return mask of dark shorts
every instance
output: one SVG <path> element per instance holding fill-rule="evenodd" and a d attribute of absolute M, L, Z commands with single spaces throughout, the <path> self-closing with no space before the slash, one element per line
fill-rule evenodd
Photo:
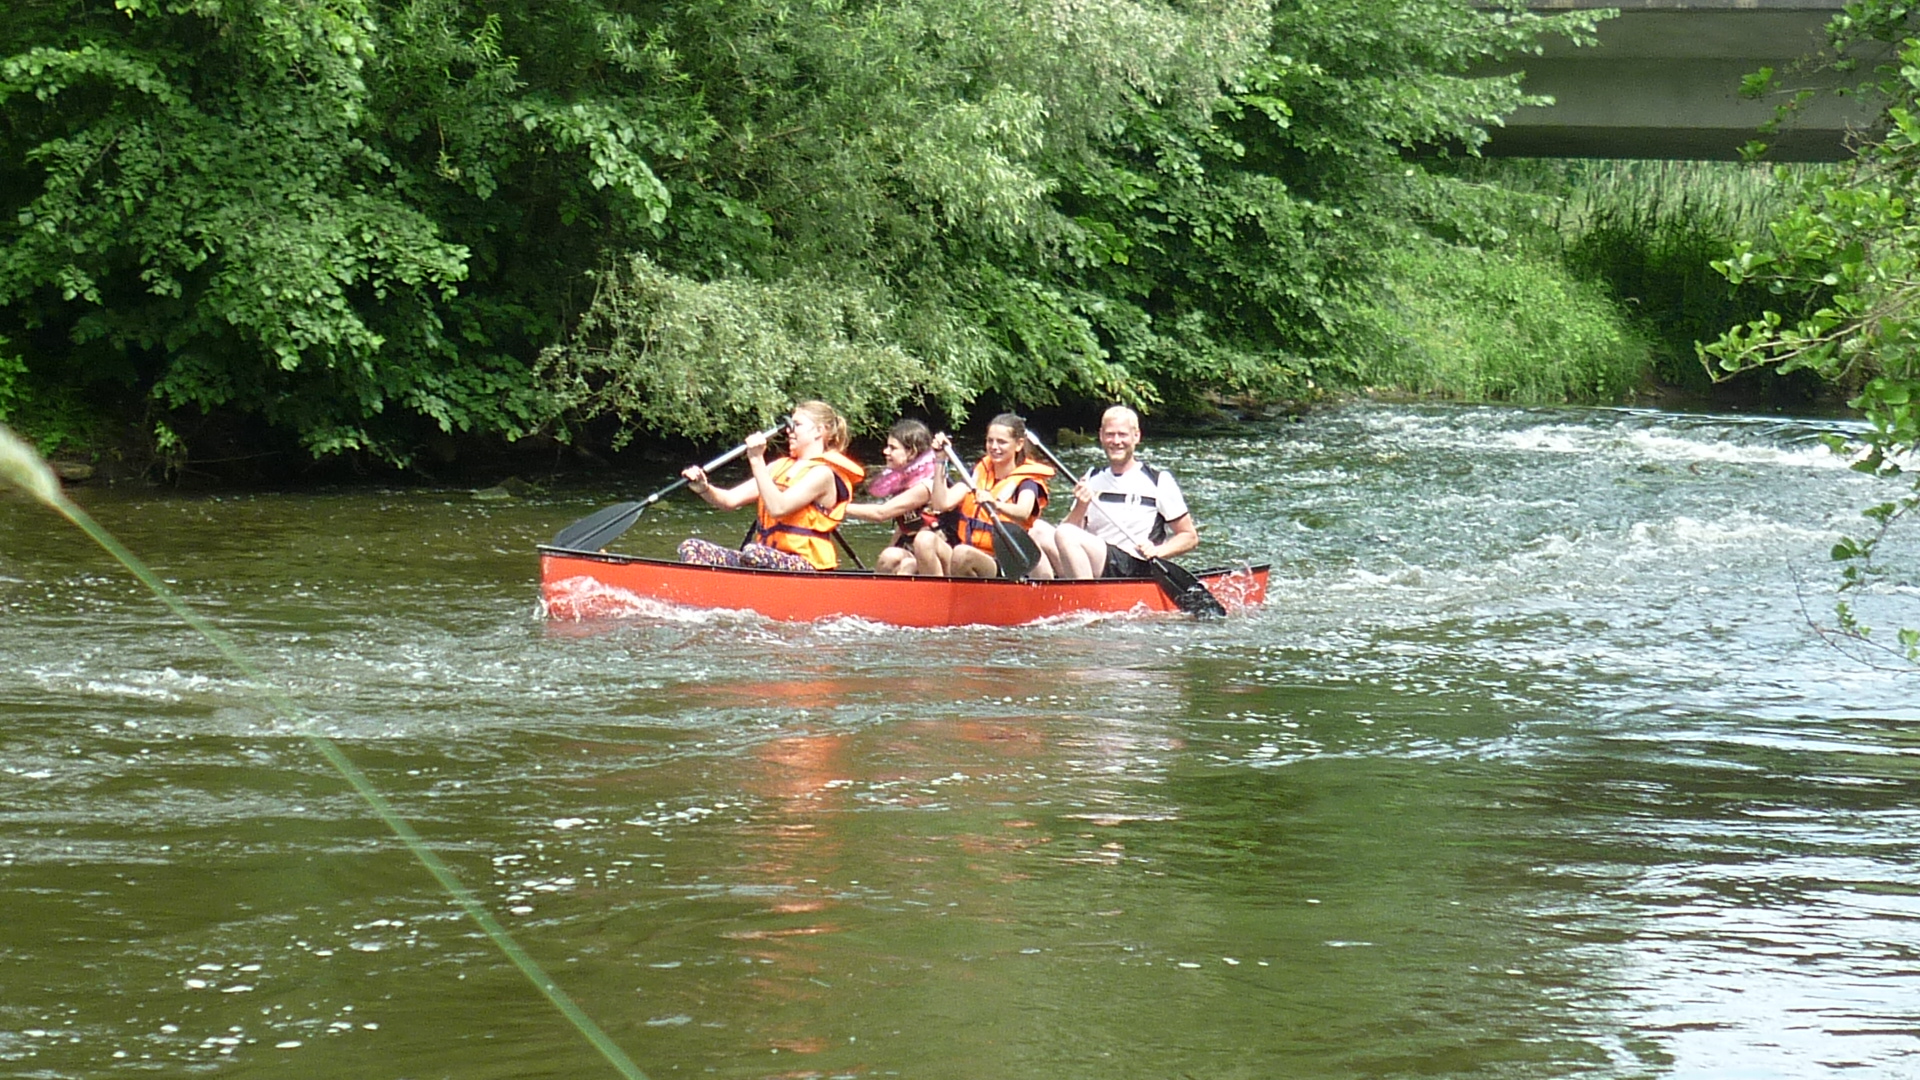
<path fill-rule="evenodd" d="M 919 531 L 934 530 L 951 546 L 958 546 L 962 543 L 959 537 L 959 527 L 960 515 L 957 509 L 933 515 L 923 512 Z"/>
<path fill-rule="evenodd" d="M 1152 576 L 1151 566 L 1149 562 L 1138 558 L 1128 552 L 1109 543 L 1107 547 L 1107 555 L 1105 567 L 1101 577 L 1106 578 L 1146 578 Z"/>

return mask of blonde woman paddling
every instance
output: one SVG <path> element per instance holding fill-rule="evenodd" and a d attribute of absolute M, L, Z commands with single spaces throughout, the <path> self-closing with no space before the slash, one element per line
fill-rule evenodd
<path fill-rule="evenodd" d="M 771 464 L 766 460 L 766 436 L 756 432 L 744 441 L 751 477 L 730 488 L 715 488 L 699 465 L 682 471 L 691 489 L 710 505 L 728 511 L 757 503 L 756 522 L 739 552 L 699 538 L 689 538 L 678 547 L 682 562 L 800 571 L 831 570 L 839 566 L 834 535 L 844 517 L 854 489 L 864 475 L 864 468 L 845 455 L 849 435 L 845 422 L 832 407 L 818 400 L 796 404 L 788 421 L 788 453 Z"/>

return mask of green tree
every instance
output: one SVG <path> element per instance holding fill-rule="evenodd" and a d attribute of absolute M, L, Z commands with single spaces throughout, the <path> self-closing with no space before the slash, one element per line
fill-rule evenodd
<path fill-rule="evenodd" d="M 368 445 L 362 421 L 411 389 L 415 371 L 445 352 L 434 307 L 464 275 L 464 250 L 440 237 L 433 222 L 390 192 L 392 167 L 362 139 L 372 25 L 362 5 L 156 3 L 122 0 L 117 10 L 82 4 L 38 5 L 66 44 L 33 46 L 0 62 L 0 103 L 7 111 L 10 164 L 0 182 L 10 211 L 0 252 L 0 300 L 16 313 L 25 342 L 61 332 L 68 362 L 95 379 L 142 385 L 167 408 L 234 406 L 296 428 L 314 453 Z"/>
<path fill-rule="evenodd" d="M 1479 9 L 1445 0 L 1210 5 L 908 2 L 880 8 L 819 4 L 766 18 L 753 3 L 685 9 L 665 33 L 680 64 L 700 87 L 779 85 L 783 92 L 708 102 L 725 137 L 707 162 L 706 196 L 722 193 L 759 211 L 768 242 L 731 266 L 692 258 L 699 250 L 741 251 L 739 227 L 722 234 L 711 218 L 685 215 L 679 191 L 662 242 L 644 248 L 657 272 L 708 281 L 808 281 L 806 289 L 735 289 L 741 322 L 780 324 L 796 297 L 883 314 L 871 332 L 923 365 L 902 388 L 953 408 L 978 395 L 1027 406 L 1082 399 L 1191 406 L 1209 395 L 1310 393 L 1315 375 L 1340 377 L 1352 325 L 1387 268 L 1379 253 L 1413 231 L 1430 184 L 1402 155 L 1419 146 L 1477 147 L 1487 124 L 1523 102 L 1517 76 L 1470 77 L 1479 62 L 1530 48 L 1547 32 L 1590 40 L 1593 16 Z M 624 268 L 602 275 L 600 299 L 578 338 L 546 356 L 577 418 L 643 415 L 661 363 L 683 380 L 715 377 L 699 356 L 622 326 L 687 321 L 659 305 L 693 294 L 682 288 L 628 296 Z M 751 348 L 736 363 L 762 384 L 784 362 Z M 688 30 L 721 11 L 725 32 Z M 754 409 L 777 409 L 770 389 Z M 826 393 L 816 371 L 803 385 Z M 775 305 L 757 313 L 749 295 Z"/>
<path fill-rule="evenodd" d="M 538 429 L 611 444 L 638 430 L 703 437 L 762 420 L 802 394 L 831 396 L 870 422 L 913 400 L 956 414 L 983 396 L 1027 407 L 1080 399 L 1191 406 L 1212 394 L 1292 394 L 1353 370 L 1347 342 L 1387 264 L 1378 255 L 1425 227 L 1437 182 L 1403 157 L 1414 146 L 1475 147 L 1498 116 L 1522 102 L 1516 77 L 1470 77 L 1477 62 L 1531 48 L 1542 33 L 1588 34 L 1591 15 L 1539 16 L 1447 0 L 812 0 L 496 0 L 20 0 L 0 27 L 0 331 L 15 362 L 0 366 L 9 409 L 77 390 L 145 405 L 160 445 L 195 445 L 200 417 L 258 425 L 251 439 L 290 438 L 312 456 L 354 452 L 404 464 L 435 431 L 512 438 Z"/>
<path fill-rule="evenodd" d="M 1519 76 L 1472 75 L 1488 61 L 1535 50 L 1549 34 L 1590 44 L 1597 12 L 1541 17 L 1521 8 L 1480 8 L 1439 0 L 1334 0 L 1273 5 L 1264 31 L 1265 49 L 1228 84 L 1203 116 L 1155 110 L 1138 115 L 1063 184 L 1062 206 L 1080 232 L 1066 277 L 1103 298 L 1109 349 L 1166 395 L 1189 401 L 1207 393 L 1298 394 L 1351 380 L 1372 340 L 1370 308 L 1394 269 L 1394 251 L 1426 241 L 1436 224 L 1457 234 L 1497 232 L 1466 184 L 1429 172 L 1414 160 L 1420 151 L 1471 152 L 1487 140 L 1486 126 L 1522 105 L 1542 101 L 1522 94 Z"/>
<path fill-rule="evenodd" d="M 618 253 L 578 336 L 543 359 L 576 422 L 608 412 L 696 432 L 715 423 L 713 414 L 654 409 L 659 364 L 710 396 L 762 416 L 782 408 L 782 394 L 815 393 L 845 401 L 864 419 L 880 420 L 901 401 L 918 397 L 954 413 L 980 394 L 1034 406 L 1077 395 L 1149 401 L 1154 389 L 1116 362 L 1099 322 L 1109 299 L 1059 272 L 1086 232 L 1055 203 L 1063 176 L 1085 168 L 1136 116 L 1178 115 L 1203 128 L 1223 90 L 1265 48 L 1265 4 L 1244 0 L 1182 8 L 1124 0 L 1082 5 L 1036 0 L 909 0 L 883 5 L 820 3 L 801 8 L 748 0 L 677 7 L 658 27 L 691 85 L 713 90 L 703 101 L 722 134 L 697 166 L 700 190 L 680 192 L 660 235 L 637 247 L 648 269 Z M 915 360 L 886 401 L 865 391 L 853 370 L 797 362 L 795 351 L 741 327 L 788 325 L 832 321 L 836 312 L 864 312 L 860 336 Z M 688 348 L 689 334 L 660 339 L 646 324 L 702 325 L 738 345 L 727 366 Z M 661 307 L 690 301 L 708 286 L 724 288 L 733 301 L 725 328 L 692 309 Z M 711 384 L 731 378 L 757 391 L 745 398 Z"/>
<path fill-rule="evenodd" d="M 403 463 L 425 428 L 512 436 L 541 422 L 545 396 L 531 374 L 529 337 L 559 332 L 550 282 L 575 278 L 593 255 L 555 261 L 554 219 L 658 222 L 669 199 L 641 153 L 669 139 L 591 94 L 530 89 L 501 50 L 501 19 L 464 17 L 456 5 L 430 0 L 386 7 L 368 0 L 26 0 L 0 34 L 0 300 L 10 332 L 38 383 L 88 387 L 151 403 L 162 450 L 199 415 L 254 416 L 317 455 L 364 450 Z M 590 49 L 597 55 L 624 28 L 603 25 Z M 538 285 L 499 288 L 515 274 Z"/>

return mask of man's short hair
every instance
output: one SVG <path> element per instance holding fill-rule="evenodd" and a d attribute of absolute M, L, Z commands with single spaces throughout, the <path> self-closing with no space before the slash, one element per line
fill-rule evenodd
<path fill-rule="evenodd" d="M 1115 405 L 1104 411 L 1102 418 L 1102 426 L 1109 419 L 1116 418 L 1124 420 L 1136 434 L 1140 431 L 1140 418 L 1136 411 L 1124 405 Z"/>

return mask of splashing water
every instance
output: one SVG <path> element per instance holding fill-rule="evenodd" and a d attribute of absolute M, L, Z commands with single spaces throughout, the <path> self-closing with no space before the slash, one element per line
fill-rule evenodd
<path fill-rule="evenodd" d="M 307 740 L 400 840 L 497 947 L 621 1074 L 635 1080 L 645 1080 L 644 1074 L 627 1056 L 536 963 L 408 823 L 396 813 L 371 782 L 332 739 L 308 731 Z M 68 518 L 145 584 L 173 613 L 208 640 L 236 668 L 251 678 L 255 690 L 267 698 L 281 715 L 305 728 L 311 721 L 285 693 L 274 687 L 226 634 L 187 606 L 139 559 L 65 497 L 50 466 L 10 429 L 0 424 L 0 477 L 24 490 L 45 505 Z M 247 992 L 253 988 L 235 983 L 224 992 Z M 191 989 L 205 988 L 205 980 L 187 980 Z"/>

